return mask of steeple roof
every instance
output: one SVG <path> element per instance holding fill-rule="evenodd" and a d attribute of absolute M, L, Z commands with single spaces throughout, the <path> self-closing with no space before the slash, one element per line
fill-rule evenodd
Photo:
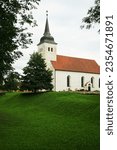
<path fill-rule="evenodd" d="M 46 14 L 46 21 L 44 34 L 46 37 L 46 35 L 50 35 L 49 25 L 48 18 L 48 14 Z"/>
<path fill-rule="evenodd" d="M 46 19 L 45 30 L 43 35 L 40 40 L 40 43 L 37 45 L 43 44 L 41 43 L 45 43 L 58 44 L 56 43 L 55 43 L 54 38 L 51 36 L 49 27 L 48 16 L 48 11 L 46 11 Z"/>

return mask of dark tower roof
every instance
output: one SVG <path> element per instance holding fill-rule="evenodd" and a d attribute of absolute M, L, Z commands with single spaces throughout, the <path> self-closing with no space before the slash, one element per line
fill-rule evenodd
<path fill-rule="evenodd" d="M 45 43 L 58 44 L 56 43 L 55 43 L 54 38 L 51 36 L 49 28 L 48 15 L 48 11 L 46 11 L 46 19 L 45 30 L 43 36 L 42 38 L 41 36 L 40 43 L 37 45 L 43 44 L 41 43 Z"/>

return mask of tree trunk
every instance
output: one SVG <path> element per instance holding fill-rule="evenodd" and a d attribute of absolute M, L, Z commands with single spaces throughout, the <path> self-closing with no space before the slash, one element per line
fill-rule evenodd
<path fill-rule="evenodd" d="M 35 89 L 32 91 L 35 93 L 38 91 Z"/>

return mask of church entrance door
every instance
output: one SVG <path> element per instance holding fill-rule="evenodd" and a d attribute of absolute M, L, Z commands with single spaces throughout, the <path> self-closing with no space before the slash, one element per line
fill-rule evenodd
<path fill-rule="evenodd" d="M 88 91 L 91 91 L 91 85 L 89 83 L 88 87 Z"/>

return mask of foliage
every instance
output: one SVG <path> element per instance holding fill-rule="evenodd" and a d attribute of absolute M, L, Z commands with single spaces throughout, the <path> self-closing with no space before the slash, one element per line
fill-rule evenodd
<path fill-rule="evenodd" d="M 4 86 L 5 90 L 9 91 L 18 90 L 20 87 L 20 77 L 19 73 L 15 72 L 9 72 L 9 73 L 5 79 L 5 83 Z"/>
<path fill-rule="evenodd" d="M 87 16 L 82 19 L 84 20 L 82 20 L 85 24 L 80 27 L 82 28 L 87 27 L 85 28 L 89 29 L 93 26 L 92 25 L 97 23 L 98 25 L 100 22 L 100 0 L 95 0 L 95 5 L 88 10 L 87 15 Z"/>
<path fill-rule="evenodd" d="M 37 53 L 34 53 L 32 54 L 27 66 L 23 69 L 24 73 L 22 84 L 22 89 L 26 89 L 31 90 L 34 92 L 36 92 L 38 90 L 44 90 L 42 89 L 48 90 L 52 90 L 53 87 L 51 83 L 52 81 L 52 72 L 48 69 L 46 69 L 46 64 L 44 60 L 41 55 Z"/>
<path fill-rule="evenodd" d="M 22 55 L 22 53 L 21 52 L 17 50 L 20 45 L 22 48 L 26 48 L 28 44 L 31 44 L 32 42 L 30 38 L 31 37 L 31 33 L 26 32 L 26 26 L 29 25 L 34 26 L 36 25 L 36 21 L 35 23 L 31 10 L 36 8 L 36 7 L 39 3 L 40 0 L 0 0 L 0 82 L 2 85 L 4 77 L 4 76 L 12 67 L 12 63 Z"/>
<path fill-rule="evenodd" d="M 67 92 L 46 92 L 48 93 L 34 94 L 6 93 L 5 95 L 0 97 L 0 138 L 1 136 L 0 143 L 0 149 L 3 150 L 62 150 L 100 150 L 100 104 L 99 95 L 82 95 L 77 93 Z"/>

